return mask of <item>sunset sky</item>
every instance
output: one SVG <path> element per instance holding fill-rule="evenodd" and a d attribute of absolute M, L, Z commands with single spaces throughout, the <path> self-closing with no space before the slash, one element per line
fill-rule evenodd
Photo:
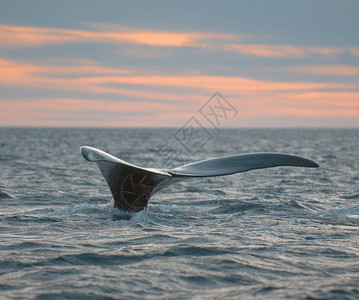
<path fill-rule="evenodd" d="M 192 117 L 202 120 L 199 110 L 217 90 L 238 112 L 235 117 L 228 118 L 223 126 L 230 127 L 359 127 L 359 0 L 344 0 L 200 1 L 38 1 L 0 0 L 0 126 L 80 126 L 103 127 L 111 126 L 142 127 L 179 127 Z"/>

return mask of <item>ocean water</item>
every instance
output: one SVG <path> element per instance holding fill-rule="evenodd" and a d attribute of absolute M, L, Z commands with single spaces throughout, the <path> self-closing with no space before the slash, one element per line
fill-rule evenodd
<path fill-rule="evenodd" d="M 285 299 L 359 299 L 359 129 L 233 129 L 209 130 L 210 138 L 200 150 L 196 144 L 182 145 L 175 138 L 176 129 L 100 129 L 0 128 L 0 298 L 9 299 Z M 195 179 L 173 185 L 151 199 L 147 210 L 132 214 L 110 207 L 111 194 L 96 165 L 83 159 L 78 149 L 83 145 L 95 146 L 134 164 L 147 167 L 165 167 L 218 156 L 252 152 L 279 152 L 300 155 L 320 163 L 319 169 L 284 167 L 252 171 L 225 177 Z M 164 143 L 181 154 L 166 155 L 159 150 Z"/>

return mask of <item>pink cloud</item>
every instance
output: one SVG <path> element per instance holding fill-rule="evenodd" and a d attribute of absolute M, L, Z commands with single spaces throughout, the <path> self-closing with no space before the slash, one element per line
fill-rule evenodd
<path fill-rule="evenodd" d="M 51 65 L 48 60 L 43 64 L 28 63 L 12 61 L 0 58 L 0 81 L 3 86 L 30 89 L 51 89 L 57 91 L 69 91 L 85 93 L 88 97 L 101 95 L 102 100 L 62 98 L 50 99 L 17 99 L 13 101 L 4 98 L 0 99 L 0 125 L 32 125 L 67 126 L 70 122 L 72 126 L 179 126 L 189 118 L 216 90 L 222 91 L 239 112 L 238 119 L 231 121 L 233 127 L 250 118 L 261 123 L 263 119 L 278 116 L 284 119 L 291 116 L 316 117 L 325 119 L 326 117 L 351 118 L 359 117 L 357 84 L 322 82 L 280 82 L 257 80 L 241 77 L 199 75 L 194 73 L 177 75 L 155 75 L 135 70 L 125 70 L 102 66 L 92 61 L 73 61 L 66 66 L 55 59 Z M 119 101 L 106 100 L 106 95 L 119 95 Z M 335 68 L 333 72 L 348 72 L 347 69 Z M 139 101 L 130 101 L 128 97 L 142 99 Z M 69 116 L 74 119 L 67 122 Z"/>
<path fill-rule="evenodd" d="M 344 51 L 342 48 L 308 47 L 300 47 L 288 45 L 274 45 L 252 44 L 227 44 L 222 47 L 222 51 L 232 52 L 247 55 L 264 57 L 271 58 L 280 58 L 303 57 L 314 54 L 329 55 L 336 55 Z"/>
<path fill-rule="evenodd" d="M 359 56 L 359 48 L 350 48 L 349 51 L 350 51 L 352 55 Z"/>
<path fill-rule="evenodd" d="M 326 118 L 330 118 L 334 117 L 339 118 L 344 118 L 348 117 L 351 118 L 356 117 L 354 118 L 359 118 L 359 108 L 354 109 L 338 108 L 319 107 L 317 108 L 278 108 L 275 113 L 273 110 L 273 115 L 290 116 L 305 117 Z"/>
<path fill-rule="evenodd" d="M 3 85 L 10 87 L 48 89 L 85 92 L 95 94 L 109 94 L 138 97 L 146 99 L 173 101 L 201 101 L 200 94 L 210 94 L 216 90 L 225 91 L 232 95 L 257 95 L 263 93 L 280 91 L 284 92 L 316 90 L 321 89 L 344 89 L 353 88 L 351 84 L 333 83 L 284 82 L 276 82 L 250 79 L 242 77 L 196 75 L 187 74 L 176 76 L 152 75 L 143 75 L 133 70 L 120 70 L 98 66 L 72 66 L 38 65 L 23 63 L 0 59 L 0 79 Z M 181 92 L 171 92 L 173 88 L 180 88 Z M 158 87 L 156 92 L 152 91 L 154 87 Z M 71 75 L 69 78 L 63 75 Z"/>
<path fill-rule="evenodd" d="M 232 52 L 247 55 L 271 58 L 305 57 L 305 56 L 318 54 L 326 56 L 333 56 L 341 53 L 346 49 L 335 47 L 303 47 L 288 45 L 243 44 L 237 43 L 250 38 L 248 35 L 225 33 L 191 32 L 162 31 L 149 30 L 102 24 L 91 24 L 91 30 L 83 30 L 37 27 L 32 27 L 0 25 L 0 48 L 9 47 L 32 47 L 73 43 L 103 43 L 144 45 L 154 47 L 193 47 L 214 51 Z M 132 52 L 128 50 L 121 50 L 125 55 L 145 57 L 149 55 L 156 57 L 163 55 L 163 52 L 153 51 L 149 54 L 144 52 L 137 48 L 136 51 Z M 349 48 L 348 50 L 354 55 L 359 55 L 358 48 Z"/>
<path fill-rule="evenodd" d="M 336 76 L 352 76 L 359 75 L 359 67 L 348 66 L 344 65 L 307 65 L 305 66 L 295 66 L 287 67 L 286 69 L 293 72 L 307 74 L 315 75 Z"/>
<path fill-rule="evenodd" d="M 94 78 L 90 78 L 89 80 L 96 84 L 101 83 L 106 83 L 110 82 L 133 85 L 168 86 L 175 87 L 189 87 L 194 88 L 224 90 L 231 92 L 238 93 L 245 91 L 254 91 L 258 92 L 263 91 L 288 90 L 325 89 L 347 88 L 348 84 L 322 83 L 290 82 L 276 82 L 250 79 L 241 77 L 218 76 L 198 75 L 166 76 L 153 75 L 148 76 L 125 76 Z"/>
<path fill-rule="evenodd" d="M 222 48 L 225 51 L 232 52 L 249 55 L 256 56 L 276 58 L 279 57 L 300 57 L 304 56 L 305 52 L 301 48 L 292 46 L 284 45 L 274 45 L 242 44 L 230 44 L 232 45 L 227 45 Z"/>
<path fill-rule="evenodd" d="M 147 101 L 134 101 L 126 100 L 122 101 L 83 99 L 60 98 L 48 99 L 27 99 L 14 101 L 6 100 L 0 101 L 0 125 L 66 126 L 180 126 L 193 115 L 199 117 L 198 110 L 199 104 L 203 104 L 206 99 L 202 98 L 202 103 L 184 103 L 180 101 L 169 103 L 155 103 Z M 359 118 L 359 104 L 357 100 L 359 93 L 351 92 L 319 92 L 283 93 L 276 91 L 272 91 L 267 95 L 254 95 L 248 98 L 227 98 L 238 110 L 238 117 L 230 121 L 229 125 L 234 126 L 241 124 L 245 126 L 247 121 L 264 125 L 263 120 L 270 119 L 276 116 L 280 120 L 288 120 L 292 117 L 299 118 L 316 118 L 325 120 L 331 118 Z"/>
<path fill-rule="evenodd" d="M 146 101 L 116 101 L 104 100 L 82 99 L 60 98 L 52 98 L 54 99 L 19 100 L 15 101 L 7 100 L 0 101 L 0 125 L 23 126 L 31 125 L 32 126 L 148 126 L 149 122 L 154 126 L 168 126 L 168 124 L 178 125 L 178 120 L 185 119 L 190 117 L 190 113 L 180 112 L 185 108 L 179 103 L 176 105 L 164 103 L 154 103 Z M 172 112 L 177 109 L 177 114 Z"/>
<path fill-rule="evenodd" d="M 207 33 L 195 32 L 182 32 L 156 31 L 136 29 L 130 28 L 118 27 L 109 31 L 59 29 L 57 28 L 49 28 L 10 26 L 2 25 L 0 28 L 0 39 L 2 43 L 0 47 L 23 47 L 36 46 L 53 45 L 71 43 L 87 42 L 96 43 L 122 43 L 141 44 L 151 46 L 173 47 L 194 46 L 200 46 L 202 41 L 209 40 L 220 40 L 233 38 L 234 35 L 228 34 Z"/>

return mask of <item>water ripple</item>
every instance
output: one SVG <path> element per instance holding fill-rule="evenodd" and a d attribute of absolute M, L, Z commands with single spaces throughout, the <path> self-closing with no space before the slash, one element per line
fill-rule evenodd
<path fill-rule="evenodd" d="M 198 179 L 171 186 L 151 200 L 147 210 L 137 213 L 126 213 L 110 207 L 111 194 L 96 165 L 83 160 L 79 152 L 80 145 L 92 145 L 114 154 L 134 164 L 149 165 L 159 146 L 171 136 L 171 129 L 103 129 L 0 128 L 1 151 L 0 198 L 0 283 L 1 297 L 7 299 L 229 299 L 356 299 L 358 295 L 359 253 L 358 160 L 359 130 L 289 129 L 224 129 L 219 132 L 212 130 L 213 140 L 197 154 L 183 153 L 185 162 L 216 156 L 248 152 L 284 152 L 304 156 L 318 161 L 321 165 L 319 169 L 281 168 L 258 170 L 221 178 Z"/>

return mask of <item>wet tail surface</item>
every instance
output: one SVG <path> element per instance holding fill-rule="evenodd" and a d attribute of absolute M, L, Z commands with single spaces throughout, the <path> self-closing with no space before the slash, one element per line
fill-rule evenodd
<path fill-rule="evenodd" d="M 96 162 L 102 173 L 113 195 L 115 207 L 127 211 L 140 211 L 147 207 L 150 198 L 157 192 L 173 183 L 192 178 L 221 176 L 244 172 L 256 169 L 284 166 L 309 167 L 315 168 L 320 166 L 318 164 L 310 160 L 297 156 L 274 153 L 259 153 L 228 156 L 205 160 L 189 164 L 173 169 L 168 170 L 150 169 L 139 167 L 124 161 L 101 150 L 92 147 L 82 146 L 81 152 L 85 159 L 92 162 Z"/>

